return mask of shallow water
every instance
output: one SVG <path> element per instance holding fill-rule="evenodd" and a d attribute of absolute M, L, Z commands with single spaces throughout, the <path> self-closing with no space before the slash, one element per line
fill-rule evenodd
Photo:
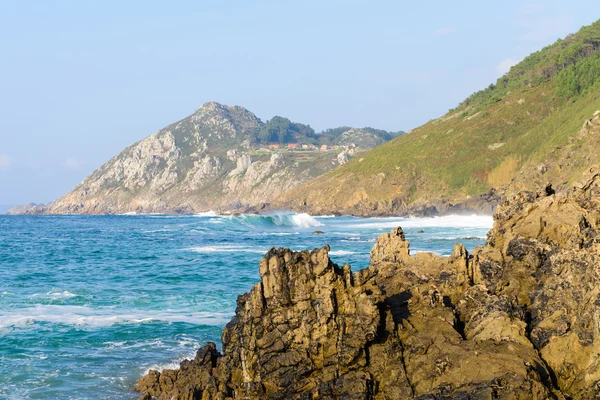
<path fill-rule="evenodd" d="M 0 399 L 134 399 L 133 385 L 147 370 L 174 367 L 185 357 L 191 357 L 199 346 L 208 340 L 219 342 L 222 328 L 234 314 L 236 296 L 249 290 L 258 279 L 258 261 L 271 246 L 302 250 L 331 245 L 330 257 L 338 264 L 349 262 L 355 270 L 368 266 L 369 253 L 377 235 L 402 225 L 413 251 L 431 251 L 441 255 L 450 255 L 455 242 L 464 243 L 469 250 L 483 243 L 492 223 L 491 217 L 463 217 L 453 216 L 429 219 L 328 217 L 314 217 L 304 214 L 276 214 L 266 217 L 250 215 L 222 216 L 206 213 L 193 216 L 154 215 L 108 216 L 0 216 Z M 324 235 L 312 235 L 315 228 L 324 231 Z"/>

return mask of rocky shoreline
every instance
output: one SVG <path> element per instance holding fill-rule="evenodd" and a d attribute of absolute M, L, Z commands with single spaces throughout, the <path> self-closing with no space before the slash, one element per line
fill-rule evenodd
<path fill-rule="evenodd" d="M 426 203 L 418 203 L 405 206 L 399 204 L 375 203 L 367 207 L 342 209 L 324 209 L 301 206 L 293 206 L 281 207 L 276 204 L 264 203 L 252 206 L 245 205 L 217 209 L 217 214 L 261 214 L 286 210 L 292 212 L 308 213 L 314 216 L 325 215 L 334 215 L 338 216 L 349 215 L 363 218 L 378 217 L 430 217 L 452 215 L 492 215 L 500 201 L 501 197 L 496 190 L 492 190 L 483 195 L 456 202 L 452 202 L 444 200 Z M 16 206 L 8 210 L 5 214 L 14 215 L 53 215 L 76 214 L 105 215 L 117 215 L 131 213 L 150 214 L 155 213 L 164 214 L 187 215 L 198 213 L 215 211 L 211 209 L 187 207 L 170 207 L 164 206 L 147 208 L 139 207 L 134 209 L 126 208 L 116 210 L 103 208 L 74 210 L 67 212 L 61 212 L 54 210 L 52 204 L 27 204 L 20 206 Z"/>
<path fill-rule="evenodd" d="M 371 252 L 371 267 L 353 273 L 349 265 L 337 266 L 328 258 L 329 246 L 309 252 L 273 248 L 260 262 L 261 281 L 239 298 L 236 314 L 222 334 L 223 351 L 219 353 L 212 342 L 200 349 L 194 360 L 182 362 L 179 370 L 150 371 L 135 387 L 145 399 L 395 399 L 411 398 L 426 399 L 591 399 L 600 397 L 600 318 L 596 308 L 600 302 L 600 275 L 596 266 L 600 260 L 600 175 L 592 168 L 585 182 L 566 193 L 556 194 L 549 185 L 538 192 L 522 192 L 503 201 L 496 209 L 494 228 L 489 232 L 486 245 L 468 254 L 464 246 L 457 244 L 450 258 L 422 252 L 412 256 L 401 227 L 379 237 Z"/>

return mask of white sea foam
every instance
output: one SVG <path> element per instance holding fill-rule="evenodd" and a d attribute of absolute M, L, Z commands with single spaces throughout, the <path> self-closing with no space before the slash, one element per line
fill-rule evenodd
<path fill-rule="evenodd" d="M 471 240 L 484 240 L 488 237 L 484 236 L 479 236 L 475 235 L 471 236 L 455 236 L 449 235 L 451 236 L 430 236 L 420 237 L 419 240 L 448 240 L 452 241 Z"/>
<path fill-rule="evenodd" d="M 267 226 L 285 226 L 303 228 L 307 228 L 321 226 L 324 225 L 314 217 L 306 213 L 274 212 L 263 214 L 244 214 L 224 216 L 220 219 L 214 219 L 210 222 L 222 221 L 227 220 L 235 224 L 243 224 L 249 226 L 256 226 L 260 227 Z"/>
<path fill-rule="evenodd" d="M 422 218 L 372 218 L 367 221 L 347 225 L 347 228 L 352 228 L 391 229 L 400 226 L 403 228 L 421 228 L 430 227 L 453 228 L 474 228 L 491 229 L 493 225 L 493 217 L 480 215 L 463 216 L 459 215 L 451 215 L 442 217 Z"/>
<path fill-rule="evenodd" d="M 144 230 L 140 231 L 143 233 L 154 233 L 169 232 L 173 232 L 177 230 L 173 229 L 170 229 L 162 228 L 162 229 Z"/>
<path fill-rule="evenodd" d="M 356 252 L 344 250 L 338 250 L 334 251 L 331 251 L 330 250 L 329 255 L 339 256 L 346 255 L 350 255 L 357 254 Z"/>
<path fill-rule="evenodd" d="M 0 314 L 0 328 L 15 327 L 22 327 L 41 322 L 92 327 L 104 327 L 119 324 L 137 324 L 158 321 L 174 323 L 183 322 L 199 325 L 222 326 L 230 319 L 232 313 L 204 312 L 192 312 L 180 313 L 169 310 L 159 311 L 134 311 L 127 313 L 119 313 L 112 309 L 96 309 L 84 306 L 46 305 L 38 305 L 34 307 L 15 309 Z"/>
<path fill-rule="evenodd" d="M 185 360 L 193 360 L 196 355 L 196 351 L 180 355 L 177 359 L 170 362 L 159 364 L 154 364 L 148 367 L 142 372 L 141 376 L 145 376 L 152 370 L 161 371 L 165 369 L 169 369 L 171 370 L 175 369 L 179 369 L 181 362 Z"/>
<path fill-rule="evenodd" d="M 302 214 L 292 214 L 291 218 L 295 226 L 305 228 L 312 227 L 320 226 L 324 225 L 317 220 L 317 219 L 310 215 L 305 213 L 300 213 Z"/>
<path fill-rule="evenodd" d="M 360 243 L 374 243 L 376 240 L 376 238 L 362 239 L 359 237 L 357 238 L 352 238 L 342 239 L 341 242 Z"/>
<path fill-rule="evenodd" d="M 142 375 L 146 375 L 150 370 L 154 370 L 161 371 L 164 369 L 175 369 L 179 368 L 181 362 L 185 360 L 193 360 L 195 357 L 198 348 L 200 348 L 202 344 L 197 340 L 184 334 L 180 338 L 178 342 L 179 347 L 182 349 L 182 353 L 172 361 L 166 363 L 156 364 L 151 365 L 146 368 L 142 374 Z"/>
<path fill-rule="evenodd" d="M 55 299 L 68 298 L 77 297 L 78 295 L 70 292 L 67 290 L 57 290 L 53 289 L 47 293 L 43 293 L 33 294 L 31 297 L 35 298 L 38 297 Z"/>
<path fill-rule="evenodd" d="M 193 216 L 198 217 L 213 217 L 218 215 L 218 214 L 211 210 L 210 211 L 198 213 L 193 215 Z"/>
<path fill-rule="evenodd" d="M 263 232 L 262 235 L 269 236 L 284 236 L 299 235 L 299 232 Z"/>
<path fill-rule="evenodd" d="M 206 246 L 193 247 L 186 250 L 192 251 L 198 253 L 205 253 L 203 254 L 212 253 L 225 253 L 232 252 L 249 253 L 266 254 L 268 250 L 254 247 L 250 247 L 237 245 L 210 245 Z"/>

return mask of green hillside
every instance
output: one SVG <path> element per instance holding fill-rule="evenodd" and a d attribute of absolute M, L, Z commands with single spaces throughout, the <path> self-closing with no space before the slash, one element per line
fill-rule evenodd
<path fill-rule="evenodd" d="M 336 211 L 360 214 L 399 213 L 446 203 L 456 203 L 487 192 L 492 188 L 501 189 L 509 186 L 511 190 L 536 184 L 545 180 L 569 184 L 578 171 L 598 161 L 598 139 L 588 135 L 598 131 L 598 115 L 596 111 L 600 109 L 600 20 L 526 58 L 495 83 L 471 96 L 445 115 L 366 153 L 346 164 L 280 197 L 276 205 L 316 212 Z"/>

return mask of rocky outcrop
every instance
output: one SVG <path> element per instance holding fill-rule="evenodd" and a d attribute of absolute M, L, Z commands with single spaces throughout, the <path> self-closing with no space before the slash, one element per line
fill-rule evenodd
<path fill-rule="evenodd" d="M 371 267 L 352 273 L 349 265 L 337 266 L 328 258 L 329 246 L 312 251 L 295 252 L 285 249 L 271 249 L 260 263 L 261 281 L 239 299 L 236 315 L 223 331 L 221 353 L 212 342 L 199 350 L 195 359 L 183 362 L 179 370 L 152 371 L 138 382 L 137 391 L 162 399 L 485 399 L 592 399 L 600 397 L 600 326 L 597 309 L 600 302 L 600 275 L 597 268 L 600 258 L 600 175 L 592 169 L 586 181 L 566 194 L 556 194 L 549 185 L 538 192 L 522 192 L 502 202 L 495 213 L 495 223 L 485 246 L 468 253 L 459 243 L 449 258 L 422 252 L 413 257 L 401 227 L 379 237 L 371 253 Z"/>
<path fill-rule="evenodd" d="M 45 210 L 51 204 L 44 204 L 28 203 L 23 205 L 19 205 L 12 207 L 4 213 L 10 215 L 15 215 L 24 214 L 29 212 L 34 214 L 38 212 L 38 210 Z"/>

